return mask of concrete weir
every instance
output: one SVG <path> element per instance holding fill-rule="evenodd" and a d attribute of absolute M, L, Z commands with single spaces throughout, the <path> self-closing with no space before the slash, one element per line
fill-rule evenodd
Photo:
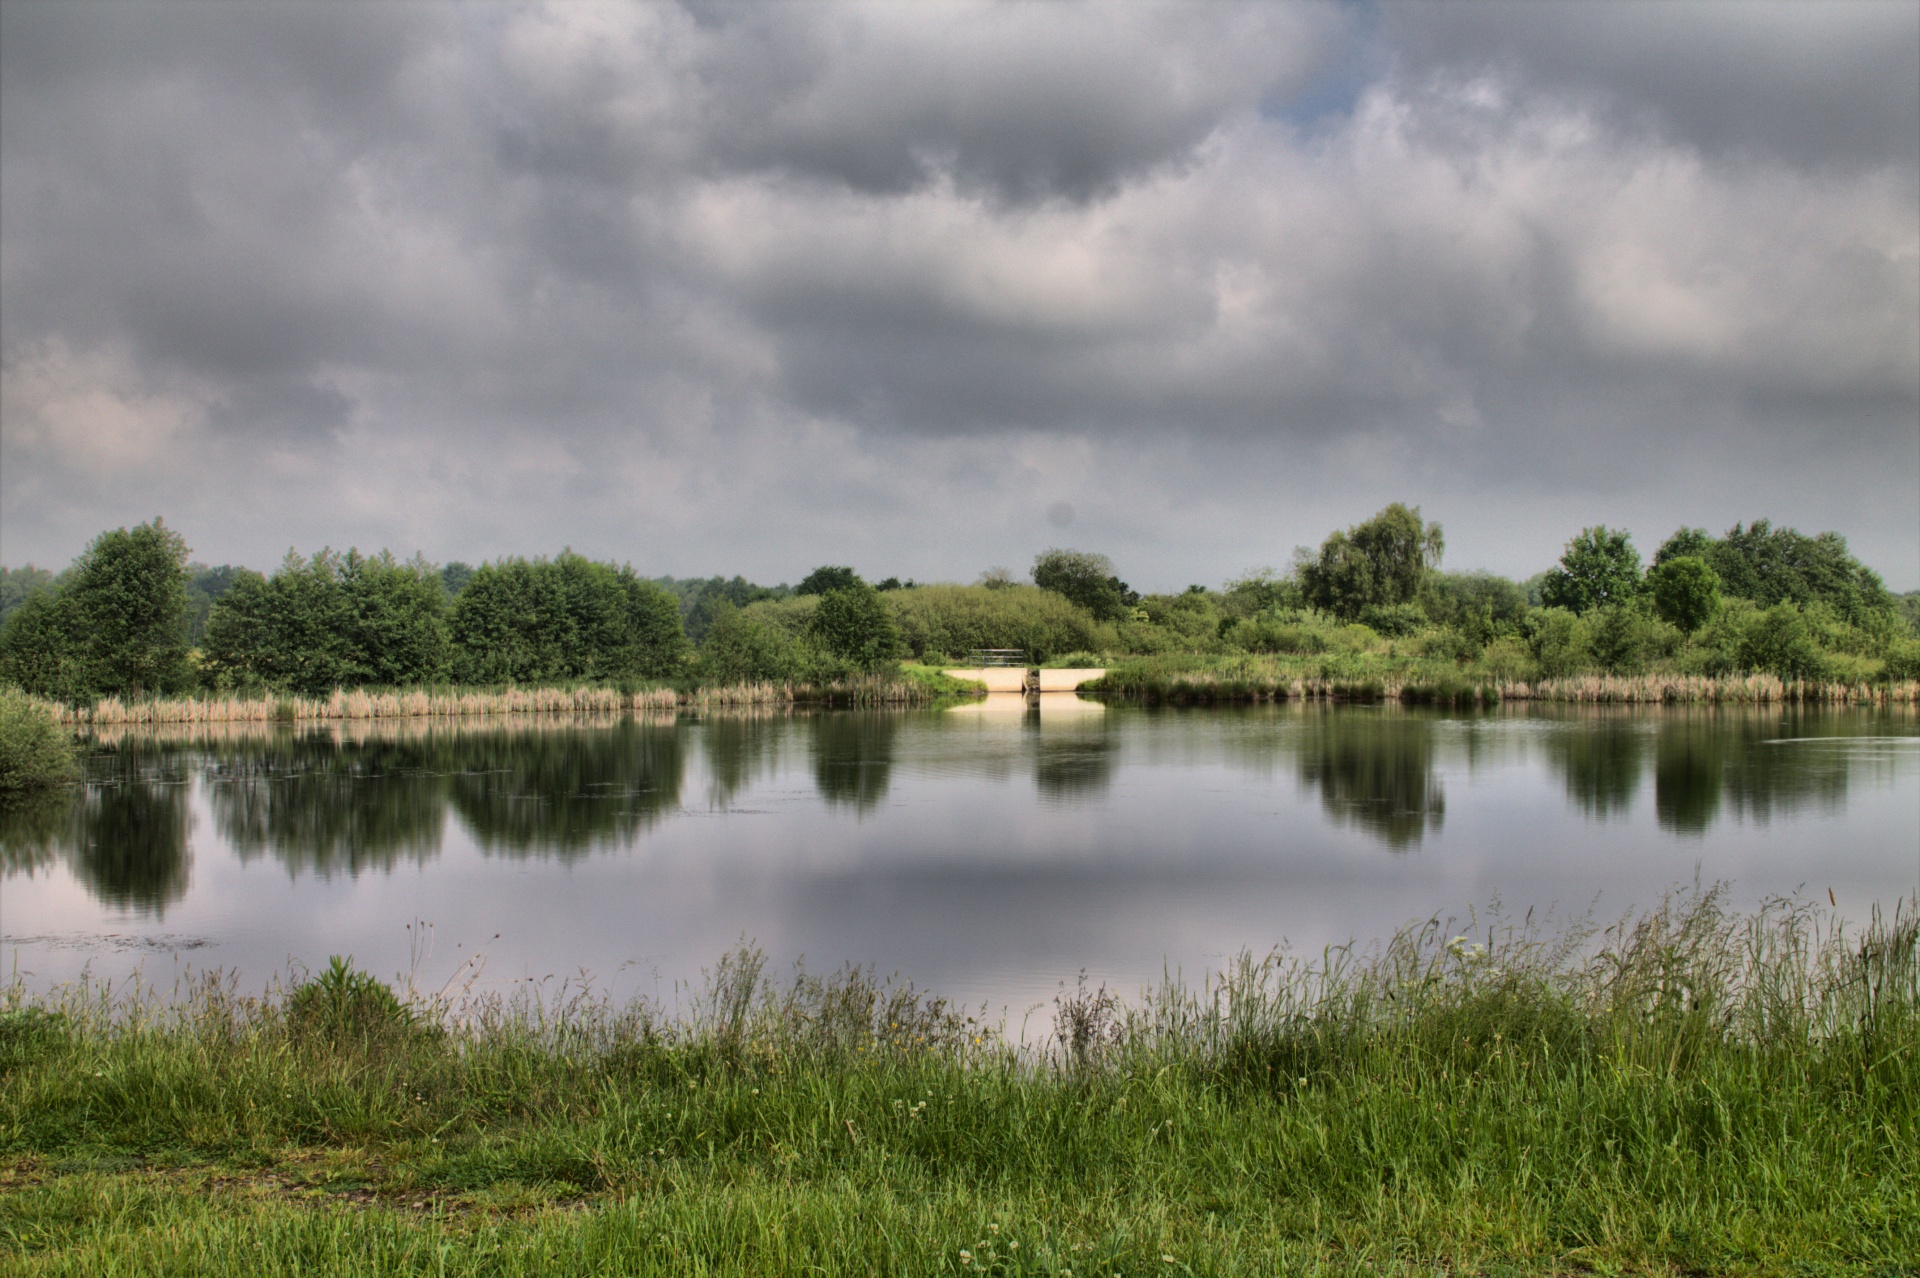
<path fill-rule="evenodd" d="M 948 669 L 944 672 L 950 677 L 978 682 L 984 685 L 989 693 L 1062 692 L 1075 691 L 1083 684 L 1103 677 L 1106 671 L 1100 668 L 1048 669 L 1027 670 L 1016 667 L 985 667 L 981 668 Z"/>

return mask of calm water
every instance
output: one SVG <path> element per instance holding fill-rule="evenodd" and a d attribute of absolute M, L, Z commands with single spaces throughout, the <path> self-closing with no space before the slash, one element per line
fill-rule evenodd
<path fill-rule="evenodd" d="M 586 974 L 613 993 L 670 993 L 743 937 L 816 969 L 863 963 L 1018 1019 L 1082 970 L 1131 994 L 1172 966 L 1194 976 L 1238 949 L 1376 939 L 1403 923 L 1488 903 L 1613 915 L 1696 878 L 1730 881 L 1738 905 L 1797 890 L 1834 897 L 1854 917 L 1920 889 L 1920 721 L 1909 711 L 1511 709 L 1473 714 L 1314 706 L 1182 711 L 1103 707 L 1068 695 L 943 711 L 819 713 L 452 728 L 402 725 L 99 742 L 83 789 L 0 822 L 0 959 L 34 987 L 136 968 L 165 985 L 181 967 L 236 969 L 247 988 L 342 952 L 384 976 L 410 970 L 434 987 L 477 949 L 486 955 L 482 987 Z"/>

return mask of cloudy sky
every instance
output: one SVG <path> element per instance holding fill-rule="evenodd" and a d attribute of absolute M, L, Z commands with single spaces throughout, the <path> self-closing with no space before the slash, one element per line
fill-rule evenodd
<path fill-rule="evenodd" d="M 1899 589 L 1920 586 L 1920 0 L 1766 4 L 975 4 L 83 4 L 6 0 L 0 14 L 0 561 L 64 565 L 97 530 L 164 514 L 204 560 L 270 566 L 290 547 L 383 547 L 446 561 L 573 548 L 658 573 L 792 580 L 823 561 L 884 575 L 966 580 L 1055 544 L 1105 551 L 1143 589 L 1221 582 L 1402 499 L 1446 526 L 1449 566 L 1530 575 L 1585 523 L 1626 524 L 1646 552 L 1681 523 L 1718 529 L 1756 516 L 1842 534 Z"/>

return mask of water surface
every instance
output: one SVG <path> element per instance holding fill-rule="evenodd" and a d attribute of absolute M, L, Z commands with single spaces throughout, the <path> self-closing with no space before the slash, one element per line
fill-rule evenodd
<path fill-rule="evenodd" d="M 481 988 L 586 977 L 608 992 L 665 994 L 744 938 L 815 969 L 861 963 L 1018 1018 L 1083 971 L 1130 994 L 1171 968 L 1195 976 L 1237 950 L 1375 940 L 1406 922 L 1487 905 L 1612 916 L 1694 880 L 1729 882 L 1736 905 L 1792 891 L 1833 899 L 1854 917 L 1920 890 L 1920 721 L 1908 710 L 1506 708 L 1481 714 L 1317 705 L 1185 710 L 1109 707 L 1063 695 L 919 712 L 792 712 L 590 722 L 408 723 L 127 737 L 95 742 L 83 787 L 0 819 L 0 958 L 32 986 L 135 969 L 163 985 L 184 966 L 237 971 L 245 988 L 345 953 L 372 970 L 435 987 L 477 950 L 486 956 Z"/>

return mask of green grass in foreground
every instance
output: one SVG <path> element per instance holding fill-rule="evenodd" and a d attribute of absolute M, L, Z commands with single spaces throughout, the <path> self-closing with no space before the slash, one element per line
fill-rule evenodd
<path fill-rule="evenodd" d="M 48 1001 L 12 993 L 0 1018 L 0 1269 L 16 1273 L 904 1274 L 1643 1273 L 1913 1274 L 1920 1251 L 1920 959 L 1911 912 L 1850 932 L 1803 905 L 1729 917 L 1710 893 L 1688 897 L 1605 933 L 1545 936 L 1521 927 L 1415 928 L 1374 955 L 1244 961 L 1200 990 L 1170 986 L 1127 1008 L 1085 989 L 1061 998 L 1058 1040 L 1045 1051 L 1015 1049 L 937 1000 L 861 977 L 769 979 L 753 952 L 730 955 L 686 1014 L 588 1001 L 481 1003 L 462 1019 L 399 1006 L 348 971 L 285 998 L 242 1000 L 216 981 L 168 1001 L 80 988 Z"/>

